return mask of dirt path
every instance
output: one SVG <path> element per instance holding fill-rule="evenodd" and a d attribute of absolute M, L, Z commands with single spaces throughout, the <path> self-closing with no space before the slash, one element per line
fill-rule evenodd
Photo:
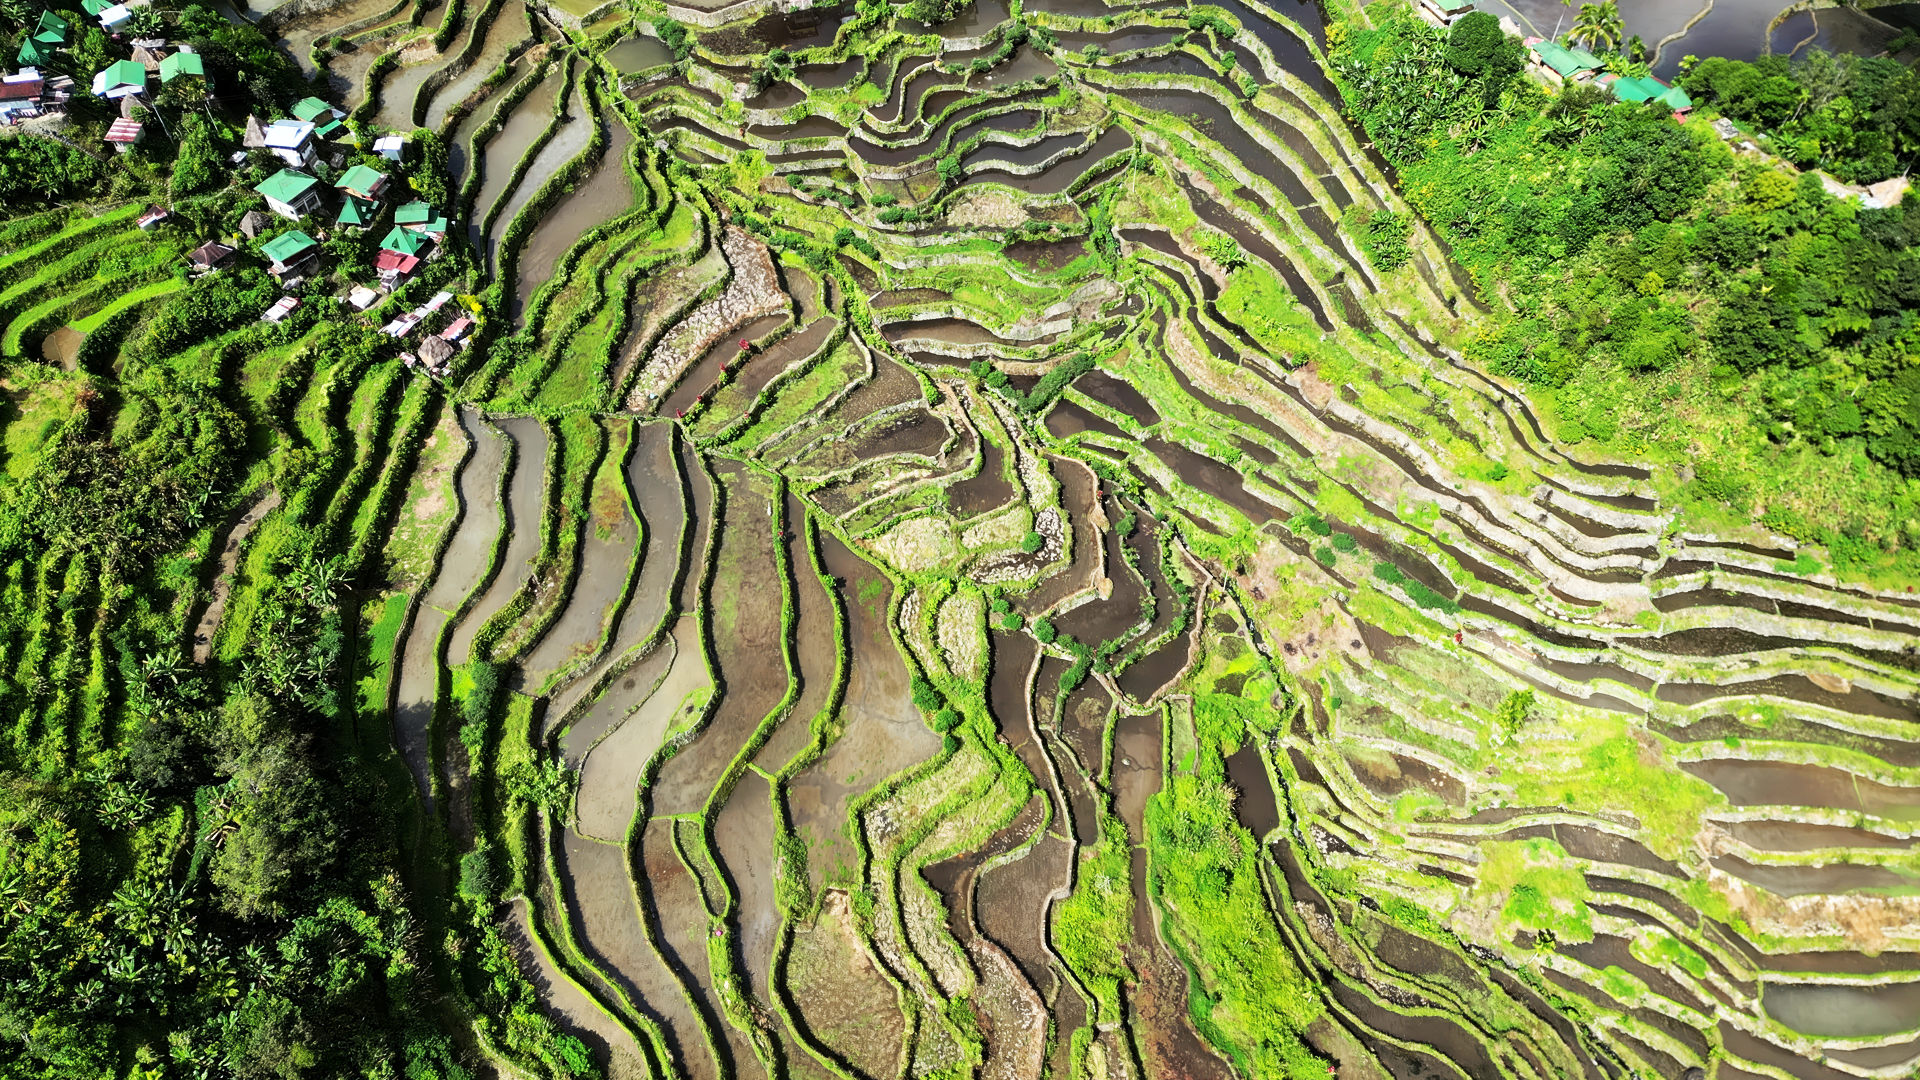
<path fill-rule="evenodd" d="M 226 604 L 232 588 L 244 542 L 258 522 L 280 505 L 282 495 L 276 490 L 270 490 L 250 507 L 229 530 L 222 549 L 218 571 L 211 586 L 211 599 L 196 627 L 193 638 L 193 663 L 203 666 L 210 658 L 214 639 L 224 616 Z"/>

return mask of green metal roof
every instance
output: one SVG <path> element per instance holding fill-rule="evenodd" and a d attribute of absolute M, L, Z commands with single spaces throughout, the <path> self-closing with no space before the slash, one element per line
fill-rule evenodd
<path fill-rule="evenodd" d="M 1694 103 L 1680 86 L 1676 85 L 1669 88 L 1657 99 L 1676 112 L 1691 109 Z"/>
<path fill-rule="evenodd" d="M 1551 41 L 1543 41 L 1532 47 L 1540 60 L 1564 78 L 1601 66 L 1599 61 L 1588 54 L 1571 50 Z"/>
<path fill-rule="evenodd" d="M 309 190 L 320 182 L 315 178 L 289 169 L 284 169 L 257 186 L 254 190 L 270 199 L 291 205 Z"/>
<path fill-rule="evenodd" d="M 383 249 L 396 251 L 406 255 L 417 255 L 428 243 L 425 237 L 401 226 L 395 226 L 380 243 Z"/>
<path fill-rule="evenodd" d="M 45 46 L 30 37 L 24 40 L 17 54 L 18 65 L 35 67 L 49 63 L 52 54 Z"/>
<path fill-rule="evenodd" d="M 105 70 L 104 89 L 108 91 L 125 86 L 138 86 L 144 88 L 148 70 L 141 64 L 132 60 L 121 60 L 109 65 Z"/>
<path fill-rule="evenodd" d="M 383 174 L 372 168 L 362 164 L 355 164 L 344 173 L 334 185 L 337 188 L 364 193 L 372 193 L 382 182 L 385 178 Z"/>
<path fill-rule="evenodd" d="M 1605 61 L 1584 49 L 1578 47 L 1568 46 L 1565 51 L 1577 62 L 1587 69 L 1598 69 L 1605 66 Z"/>
<path fill-rule="evenodd" d="M 426 223 L 433 219 L 434 215 L 433 209 L 427 202 L 416 200 L 403 205 L 396 211 L 395 218 L 396 223 L 403 225 L 420 224 Z"/>
<path fill-rule="evenodd" d="M 329 139 L 346 128 L 337 118 L 333 107 L 327 102 L 316 97 L 308 97 L 296 103 L 292 108 L 293 115 L 299 120 L 315 124 L 317 136 Z"/>
<path fill-rule="evenodd" d="M 161 60 L 159 72 L 161 82 L 166 83 L 181 75 L 205 77 L 204 59 L 196 53 L 178 52 Z"/>
<path fill-rule="evenodd" d="M 35 36 L 41 40 L 46 40 L 42 35 L 51 33 L 58 35 L 58 40 L 63 42 L 70 26 L 62 19 L 49 10 L 42 12 L 36 30 Z"/>
<path fill-rule="evenodd" d="M 349 195 L 344 201 L 337 219 L 340 226 L 364 227 L 371 223 L 377 212 L 375 204 Z"/>
<path fill-rule="evenodd" d="M 1610 84 L 1611 91 L 1618 100 L 1625 102 L 1643 102 L 1659 97 L 1667 88 L 1651 78 L 1642 78 L 1629 76 L 1620 78 Z"/>
<path fill-rule="evenodd" d="M 311 249 L 317 246 L 317 241 L 300 230 L 294 229 L 274 238 L 261 246 L 262 253 L 274 261 L 284 265 L 289 264 Z"/>
<path fill-rule="evenodd" d="M 114 5 L 113 0 L 82 0 L 82 7 L 89 16 L 96 17 L 106 10 Z"/>

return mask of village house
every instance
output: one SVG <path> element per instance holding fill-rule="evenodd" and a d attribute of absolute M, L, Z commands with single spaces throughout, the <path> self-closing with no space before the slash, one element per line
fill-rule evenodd
<path fill-rule="evenodd" d="M 240 232 L 249 239 L 256 239 L 260 236 L 274 227 L 274 219 L 268 214 L 258 210 L 248 210 L 240 219 L 239 226 Z"/>
<path fill-rule="evenodd" d="M 46 86 L 44 79 L 35 68 L 26 68 L 17 74 L 0 78 L 0 121 L 7 121 L 17 117 L 37 115 L 40 110 L 40 102 Z"/>
<path fill-rule="evenodd" d="M 377 202 L 383 199 L 389 183 L 387 176 L 367 166 L 356 164 L 345 172 L 335 183 L 335 188 L 346 194 L 370 202 Z"/>
<path fill-rule="evenodd" d="M 110 4 L 93 13 L 108 34 L 116 34 L 123 30 L 131 19 L 133 13 L 127 4 Z"/>
<path fill-rule="evenodd" d="M 314 137 L 315 126 L 307 121 L 277 120 L 266 126 L 263 132 L 263 144 L 292 168 L 309 168 L 316 162 L 318 155 Z"/>
<path fill-rule="evenodd" d="M 168 220 L 172 214 L 167 208 L 152 204 L 148 204 L 136 220 L 137 227 L 143 231 L 149 231 Z"/>
<path fill-rule="evenodd" d="M 184 49 L 164 58 L 159 65 L 159 75 L 161 83 L 166 84 L 181 76 L 189 76 L 207 80 L 206 71 L 203 58 L 199 54 Z"/>
<path fill-rule="evenodd" d="M 214 270 L 227 261 L 234 253 L 234 248 L 216 241 L 209 241 L 189 253 L 188 260 L 194 271 L 205 272 Z"/>
<path fill-rule="evenodd" d="M 349 195 L 344 197 L 336 217 L 336 224 L 342 228 L 363 229 L 372 224 L 378 213 L 378 204 Z"/>
<path fill-rule="evenodd" d="M 95 75 L 92 84 L 92 92 L 97 96 L 109 99 L 117 99 L 144 93 L 146 88 L 147 70 L 144 66 L 132 60 L 121 60 L 109 65 Z"/>
<path fill-rule="evenodd" d="M 325 101 L 316 97 L 308 97 L 294 104 L 291 111 L 299 121 L 314 124 L 316 136 L 322 139 L 334 139 L 347 132 L 345 125 L 341 123 L 346 114 L 334 108 Z"/>
<path fill-rule="evenodd" d="M 399 207 L 395 213 L 395 224 L 436 242 L 443 240 L 449 226 L 448 220 L 435 212 L 431 206 L 423 201 L 416 200 Z"/>
<path fill-rule="evenodd" d="M 391 135 L 378 138 L 373 142 L 373 151 L 377 154 L 397 163 L 403 162 L 406 139 L 400 136 Z"/>
<path fill-rule="evenodd" d="M 408 279 L 416 271 L 422 260 L 420 256 L 409 254 L 396 250 L 383 247 L 376 256 L 375 268 L 379 276 L 381 289 L 391 292 Z"/>
<path fill-rule="evenodd" d="M 145 125 L 140 121 L 123 117 L 113 121 L 103 139 L 118 153 L 127 153 L 144 140 L 146 132 Z"/>
<path fill-rule="evenodd" d="M 283 297 L 262 314 L 261 320 L 273 324 L 278 324 L 303 304 L 298 297 Z"/>
<path fill-rule="evenodd" d="M 275 213 L 295 221 L 318 210 L 321 205 L 320 183 L 316 178 L 288 169 L 284 169 L 255 187 L 255 191 L 264 197 L 268 205 Z"/>
<path fill-rule="evenodd" d="M 1534 38 L 1524 41 L 1531 55 L 1529 70 L 1551 85 L 1559 85 L 1564 82 L 1591 79 L 1604 65 L 1603 61 L 1582 49 L 1569 48 L 1549 40 Z"/>
<path fill-rule="evenodd" d="M 261 245 L 261 253 L 271 261 L 270 272 L 283 279 L 283 285 L 291 286 L 294 282 L 285 280 L 290 276 L 301 275 L 315 263 L 320 253 L 319 243 L 301 230 L 293 229 Z"/>

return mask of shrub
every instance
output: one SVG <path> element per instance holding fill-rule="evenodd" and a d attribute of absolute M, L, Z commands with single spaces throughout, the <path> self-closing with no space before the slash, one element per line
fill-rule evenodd
<path fill-rule="evenodd" d="M 1338 559 L 1337 553 L 1331 546 L 1322 546 L 1315 549 L 1313 553 L 1315 560 L 1328 567 L 1336 566 Z"/>
<path fill-rule="evenodd" d="M 938 712 L 945 708 L 945 699 L 935 687 L 921 675 L 914 675 L 911 684 L 911 694 L 916 707 L 928 712 Z"/>
<path fill-rule="evenodd" d="M 950 707 L 946 707 L 937 712 L 932 726 L 935 731 L 943 734 L 951 730 L 959 722 L 961 715 L 958 711 Z"/>
<path fill-rule="evenodd" d="M 1351 535 L 1344 533 L 1334 534 L 1331 540 L 1332 546 L 1341 552 L 1352 553 L 1358 550 L 1359 546 L 1357 542 Z"/>
<path fill-rule="evenodd" d="M 1016 632 L 1022 629 L 1025 624 L 1023 617 L 1016 612 L 1008 612 L 1001 619 L 1001 626 L 1005 631 Z"/>
<path fill-rule="evenodd" d="M 1296 516 L 1288 522 L 1288 528 L 1295 534 L 1311 533 L 1323 537 L 1330 536 L 1332 531 L 1329 524 L 1316 515 L 1309 513 Z"/>
<path fill-rule="evenodd" d="M 1033 635 L 1044 644 L 1052 644 L 1058 636 L 1057 631 L 1047 618 L 1041 616 L 1034 619 L 1032 623 Z"/>
<path fill-rule="evenodd" d="M 461 858 L 458 891 L 462 897 L 477 904 L 489 905 L 493 902 L 498 884 L 498 877 L 491 845 L 483 841 L 478 847 Z"/>
<path fill-rule="evenodd" d="M 1038 552 L 1044 547 L 1045 541 L 1041 534 L 1030 530 L 1021 541 L 1021 549 L 1029 554 Z"/>

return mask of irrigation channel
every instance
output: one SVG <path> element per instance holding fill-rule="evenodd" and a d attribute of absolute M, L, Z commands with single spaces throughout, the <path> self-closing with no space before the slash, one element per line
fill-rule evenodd
<path fill-rule="evenodd" d="M 1656 476 L 1552 446 L 1519 392 L 1461 359 L 1465 277 L 1424 232 L 1406 269 L 1378 271 L 1346 229 L 1348 206 L 1406 207 L 1328 96 L 1319 11 L 1285 0 L 1214 9 L 1239 32 L 1189 31 L 1184 7 L 1035 0 L 1024 17 L 1061 44 L 1000 50 L 1009 8 L 989 0 L 933 31 L 900 21 L 883 50 L 848 11 L 702 10 L 680 67 L 648 21 L 510 2 L 466 5 L 455 33 L 364 3 L 288 23 L 288 42 L 338 39 L 319 62 L 360 115 L 403 130 L 418 115 L 450 137 L 460 219 L 506 296 L 503 316 L 531 347 L 471 351 L 413 483 L 435 565 L 402 578 L 410 614 L 385 663 L 390 729 L 422 799 L 456 845 L 518 852 L 502 917 L 557 1018 L 625 1076 L 1278 1076 L 1283 1058 L 1377 1078 L 1898 1077 L 1920 1060 L 1920 745 L 1914 700 L 1920 605 L 1796 570 L 1791 547 L 1759 530 L 1679 536 Z M 462 739 L 462 709 L 482 665 L 500 672 L 507 699 L 484 739 Z M 560 771 L 566 797 L 515 794 L 513 761 Z M 227 577 L 262 502 L 232 528 L 217 570 Z M 1534 696 L 1516 723 L 1496 717 L 1517 690 Z"/>

